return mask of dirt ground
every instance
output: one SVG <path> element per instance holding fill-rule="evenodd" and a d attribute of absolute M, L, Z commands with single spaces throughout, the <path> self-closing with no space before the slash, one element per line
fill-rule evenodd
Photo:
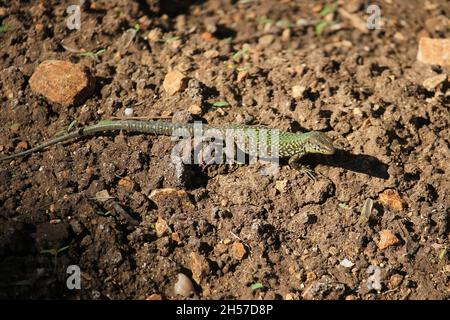
<path fill-rule="evenodd" d="M 266 125 L 288 131 L 318 130 L 330 135 L 339 151 L 333 156 L 310 156 L 303 160 L 316 171 L 316 181 L 284 164 L 275 175 L 261 175 L 261 164 L 239 165 L 185 165 L 181 179 L 169 157 L 174 144 L 169 137 L 120 134 L 91 137 L 56 146 L 24 158 L 0 163 L 0 298 L 97 299 L 179 299 L 173 289 L 179 272 L 187 275 L 194 283 L 193 299 L 449 299 L 450 119 L 448 80 L 432 91 L 422 85 L 425 79 L 441 74 L 450 74 L 450 67 L 429 66 L 416 60 L 419 37 L 450 38 L 450 30 L 440 18 L 450 16 L 450 3 L 445 0 L 409 1 L 372 1 L 381 8 L 381 28 L 364 33 L 338 11 L 325 15 L 323 10 L 333 4 L 363 19 L 368 19 L 365 9 L 370 1 L 312 1 L 274 0 L 224 1 L 85 1 L 81 10 L 81 30 L 68 30 L 66 8 L 78 1 L 0 1 L 0 24 L 9 28 L 0 32 L 0 154 L 7 154 L 23 150 L 55 135 L 75 120 L 77 127 L 124 115 L 125 108 L 133 107 L 135 116 L 191 118 L 214 124 L 238 123 Z M 27 84 L 37 65 L 48 58 L 70 61 L 88 66 L 97 79 L 95 91 L 82 106 L 63 107 L 33 93 Z M 163 88 L 164 76 L 171 70 L 180 70 L 190 79 L 186 90 L 170 96 Z M 81 290 L 69 290 L 66 285 L 68 265 L 78 265 L 81 271 Z M 98 202 L 97 193 L 106 190 L 112 199 Z M 374 207 L 369 218 L 363 207 L 372 198 Z M 382 243 L 388 235 L 393 242 L 384 247 Z M 213 106 L 227 100 L 229 106 Z M 320 33 L 320 24 L 328 26 Z"/>

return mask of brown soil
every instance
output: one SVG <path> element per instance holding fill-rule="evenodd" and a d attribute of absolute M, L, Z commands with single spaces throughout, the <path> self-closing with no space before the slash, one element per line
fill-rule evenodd
<path fill-rule="evenodd" d="M 30 1 L 25 4 L 15 1 L 0 1 L 0 24 L 10 27 L 0 34 L 0 152 L 5 155 L 45 140 L 76 120 L 78 127 L 116 116 L 123 117 L 125 108 L 134 106 L 135 116 L 176 116 L 194 104 L 203 106 L 202 121 L 219 124 L 232 123 L 263 124 L 289 131 L 320 130 L 332 137 L 339 150 L 335 156 L 305 158 L 317 174 L 316 182 L 284 165 L 275 176 L 262 176 L 259 164 L 234 166 L 220 165 L 185 166 L 182 178 L 170 162 L 171 138 L 120 134 L 93 137 L 55 146 L 26 158 L 0 163 L 0 298 L 21 298 L 144 299 L 155 293 L 167 299 L 175 298 L 172 288 L 179 272 L 198 279 L 194 299 L 449 299 L 450 123 L 448 82 L 430 92 L 421 85 L 425 79 L 438 74 L 450 74 L 450 68 L 425 65 L 415 61 L 419 36 L 450 37 L 449 29 L 435 27 L 439 16 L 450 16 L 449 1 L 379 1 L 384 25 L 364 35 L 339 14 L 334 15 L 333 25 L 318 37 L 313 30 L 325 1 L 256 0 L 252 1 L 86 1 L 81 12 L 81 31 L 66 28 L 66 7 L 75 1 Z M 68 60 L 88 66 L 96 77 L 96 91 L 82 106 L 63 108 L 31 93 L 28 82 L 37 64 L 48 59 Z M 190 78 L 186 91 L 169 96 L 162 87 L 165 74 L 172 69 L 180 70 Z M 66 289 L 66 267 L 77 264 L 82 271 L 81 290 Z M 391 230 L 400 242 L 383 250 L 378 247 L 381 230 Z M 340 6 L 365 19 L 364 1 L 338 1 Z M 403 200 L 397 205 L 388 206 L 378 196 L 388 188 L 398 191 Z M 381 291 L 368 289 L 370 265 L 380 267 Z M 370 222 L 361 219 L 362 207 L 368 197 L 375 201 Z M 106 49 L 97 59 L 67 51 L 64 47 L 95 52 Z M 95 194 L 106 189 L 114 199 L 107 204 L 96 201 Z M 302 96 L 293 98 L 292 86 L 305 86 Z M 140 28 L 132 40 L 126 31 L 139 23 Z M 213 102 L 228 100 L 230 108 L 212 107 Z M 159 35 L 163 41 L 147 41 L 148 33 Z M 165 221 L 169 226 L 161 236 L 155 232 Z M 345 258 L 355 264 L 349 268 L 339 265 Z M 164 187 L 178 190 L 171 192 L 154 192 Z M 62 250 L 56 257 L 43 250 Z M 252 290 L 253 284 L 262 284 L 263 288 Z M 296 22 L 302 18 L 311 26 Z"/>

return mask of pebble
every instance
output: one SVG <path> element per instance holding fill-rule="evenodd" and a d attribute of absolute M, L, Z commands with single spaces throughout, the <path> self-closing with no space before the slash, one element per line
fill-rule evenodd
<path fill-rule="evenodd" d="M 347 258 L 343 259 L 340 263 L 340 265 L 346 268 L 350 268 L 354 266 L 354 263 L 348 259 Z"/>
<path fill-rule="evenodd" d="M 266 34 L 268 35 L 263 35 L 263 36 L 259 38 L 258 42 L 262 47 L 266 47 L 270 45 L 274 40 L 275 39 L 274 35 L 270 34 Z"/>
<path fill-rule="evenodd" d="M 211 59 L 215 58 L 219 56 L 219 51 L 215 50 L 209 50 L 205 52 L 203 53 L 205 54 L 203 54 L 205 58 Z"/>
<path fill-rule="evenodd" d="M 25 150 L 29 148 L 28 142 L 23 140 L 24 141 L 19 142 L 17 146 L 20 149 Z"/>
<path fill-rule="evenodd" d="M 154 28 L 156 29 L 152 29 L 147 35 L 147 38 L 148 42 L 155 42 L 161 39 L 163 34 L 161 29 L 159 28 Z"/>
<path fill-rule="evenodd" d="M 88 69 L 76 64 L 67 61 L 55 60 L 46 60 L 39 65 L 35 70 L 29 81 L 31 89 L 34 93 L 44 96 L 48 101 L 61 104 L 65 106 L 69 106 L 82 104 L 94 91 L 95 87 L 95 79 Z"/>
<path fill-rule="evenodd" d="M 167 221 L 160 217 L 155 224 L 155 227 L 156 235 L 159 237 L 165 236 L 168 232 L 169 231 L 169 227 Z"/>
<path fill-rule="evenodd" d="M 162 296 L 159 294 L 154 294 L 156 293 L 149 295 L 151 296 L 146 297 L 146 300 L 162 300 Z"/>
<path fill-rule="evenodd" d="M 286 180 L 279 180 L 275 182 L 275 189 L 282 193 L 285 193 L 287 191 L 287 187 L 288 181 Z"/>
<path fill-rule="evenodd" d="M 443 74 L 439 75 L 437 75 L 426 79 L 425 81 L 424 79 L 423 86 L 429 91 L 433 91 L 442 83 L 446 81 L 447 77 L 447 75 Z"/>
<path fill-rule="evenodd" d="M 306 87 L 298 85 L 296 85 L 292 87 L 292 97 L 294 98 L 298 98 L 302 97 L 306 89 Z"/>
<path fill-rule="evenodd" d="M 392 209 L 393 209 L 397 211 L 402 211 L 407 207 L 407 203 L 406 202 L 401 196 L 397 190 L 393 189 L 385 189 L 379 196 L 380 201 L 385 205 Z"/>
<path fill-rule="evenodd" d="M 208 263 L 206 259 L 202 256 L 199 254 L 195 252 L 191 252 L 190 256 L 191 260 L 191 264 L 190 265 L 192 273 L 192 277 L 194 281 L 198 284 L 200 284 L 203 278 L 210 272 L 210 268 Z"/>
<path fill-rule="evenodd" d="M 192 115 L 200 115 L 202 113 L 202 109 L 200 105 L 196 104 L 194 104 L 190 106 L 188 110 Z"/>
<path fill-rule="evenodd" d="M 395 245 L 399 243 L 399 239 L 397 237 L 391 230 L 385 229 L 386 230 L 381 230 L 379 233 L 380 239 L 377 245 L 380 250 L 383 250 L 393 245 Z"/>
<path fill-rule="evenodd" d="M 168 73 L 167 74 L 164 79 L 163 86 L 165 91 L 170 95 L 174 95 L 175 93 L 183 91 L 186 88 L 187 84 L 187 77 L 182 73 L 179 71 L 175 70 Z"/>
<path fill-rule="evenodd" d="M 419 41 L 419 45 L 417 57 L 418 61 L 428 64 L 444 66 L 450 65 L 450 39 L 437 39 L 422 37 Z"/>
<path fill-rule="evenodd" d="M 234 258 L 238 260 L 242 260 L 244 257 L 246 253 L 246 251 L 244 245 L 240 242 L 234 242 L 231 249 L 231 253 Z"/>
<path fill-rule="evenodd" d="M 370 290 L 374 289 L 375 290 L 379 291 L 382 289 L 381 280 L 381 270 L 378 266 L 370 265 L 367 270 L 366 273 L 371 275 L 367 278 L 367 288 Z"/>
<path fill-rule="evenodd" d="M 395 274 L 391 276 L 389 282 L 390 288 L 393 289 L 399 286 L 402 282 L 404 277 L 402 275 L 398 274 Z"/>
<path fill-rule="evenodd" d="M 288 28 L 288 29 L 283 30 L 281 37 L 282 41 L 288 42 L 289 40 L 290 42 L 291 36 L 291 29 Z"/>
<path fill-rule="evenodd" d="M 176 295 L 180 295 L 186 297 L 190 296 L 194 291 L 194 287 L 192 281 L 185 275 L 181 273 L 180 273 L 176 276 L 178 277 L 177 281 L 174 286 L 174 292 Z"/>
<path fill-rule="evenodd" d="M 128 109 L 127 107 L 124 111 L 125 116 L 130 117 L 132 116 L 134 111 L 133 108 L 128 107 Z"/>

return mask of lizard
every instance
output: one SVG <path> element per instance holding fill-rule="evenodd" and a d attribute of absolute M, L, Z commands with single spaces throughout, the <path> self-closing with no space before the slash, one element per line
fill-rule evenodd
<path fill-rule="evenodd" d="M 305 173 L 313 179 L 312 170 L 298 162 L 305 154 L 320 154 L 331 155 L 336 152 L 331 139 L 324 133 L 317 131 L 312 131 L 301 133 L 293 133 L 262 126 L 231 124 L 219 125 L 201 124 L 204 131 L 205 130 L 213 129 L 224 135 L 227 130 L 235 131 L 239 130 L 245 134 L 251 132 L 259 134 L 262 129 L 269 137 L 270 143 L 270 135 L 276 132 L 279 135 L 276 141 L 278 149 L 278 156 L 281 158 L 289 158 L 288 163 L 291 167 L 296 169 Z M 67 133 L 48 140 L 30 149 L 17 153 L 0 157 L 0 162 L 25 156 L 42 150 L 53 145 L 86 136 L 91 136 L 103 132 L 121 131 L 171 136 L 178 130 L 183 130 L 189 136 L 194 136 L 195 130 L 195 124 L 191 123 L 184 124 L 159 121 L 127 120 L 104 120 L 95 124 L 79 128 Z"/>

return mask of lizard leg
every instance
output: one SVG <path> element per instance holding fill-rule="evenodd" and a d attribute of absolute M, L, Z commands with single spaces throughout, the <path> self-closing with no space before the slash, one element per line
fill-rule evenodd
<path fill-rule="evenodd" d="M 288 165 L 289 163 L 290 167 L 298 171 L 307 175 L 312 181 L 316 181 L 315 175 L 314 171 L 310 168 L 304 165 L 300 164 L 300 160 L 304 155 L 304 153 L 299 153 L 289 158 Z"/>

